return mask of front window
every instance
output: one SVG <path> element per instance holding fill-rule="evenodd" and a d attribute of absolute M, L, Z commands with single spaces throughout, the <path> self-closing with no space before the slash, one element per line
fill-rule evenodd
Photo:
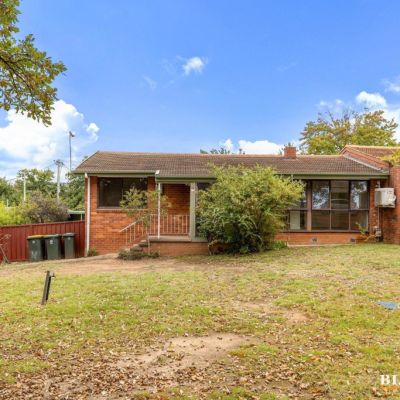
<path fill-rule="evenodd" d="M 139 190 L 147 190 L 147 178 L 99 178 L 98 183 L 98 207 L 119 207 L 124 194 L 132 188 L 135 188 Z"/>
<path fill-rule="evenodd" d="M 328 230 L 343 231 L 364 229 L 368 229 L 369 203 L 369 190 L 367 181 L 329 180 L 317 180 L 305 182 L 305 191 L 302 197 L 298 203 L 288 211 L 287 228 L 291 230 Z"/>
<path fill-rule="evenodd" d="M 300 198 L 292 207 L 288 212 L 287 217 L 287 222 L 286 224 L 288 229 L 293 230 L 307 230 L 307 189 L 308 185 L 307 182 L 304 182 L 304 189 L 302 194 Z"/>

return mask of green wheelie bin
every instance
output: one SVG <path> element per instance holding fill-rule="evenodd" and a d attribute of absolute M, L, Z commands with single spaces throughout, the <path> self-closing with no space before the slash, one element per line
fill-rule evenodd
<path fill-rule="evenodd" d="M 61 235 L 59 234 L 52 234 L 50 235 L 45 235 L 44 238 L 47 256 L 48 261 L 49 260 L 54 260 L 61 259 L 62 255 L 61 250 Z"/>
<path fill-rule="evenodd" d="M 64 248 L 64 255 L 66 259 L 67 259 L 75 258 L 75 233 L 66 233 L 61 236 L 63 236 Z"/>
<path fill-rule="evenodd" d="M 29 260 L 32 261 L 41 261 L 44 259 L 44 255 L 43 236 L 41 235 L 33 235 L 27 237 L 28 245 Z"/>

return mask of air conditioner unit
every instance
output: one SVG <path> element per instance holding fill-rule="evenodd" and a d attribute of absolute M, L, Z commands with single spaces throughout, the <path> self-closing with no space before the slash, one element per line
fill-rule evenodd
<path fill-rule="evenodd" d="M 378 188 L 376 189 L 375 190 L 375 205 L 379 207 L 389 207 L 393 208 L 395 207 L 395 203 L 396 197 L 394 193 L 394 188 Z"/>

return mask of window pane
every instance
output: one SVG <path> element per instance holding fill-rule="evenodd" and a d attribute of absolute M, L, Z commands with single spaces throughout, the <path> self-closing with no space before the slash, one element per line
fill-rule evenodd
<path fill-rule="evenodd" d="M 99 189 L 99 207 L 119 207 L 124 193 L 133 187 L 135 187 L 139 190 L 147 190 L 147 178 L 99 178 L 98 191 Z"/>
<path fill-rule="evenodd" d="M 312 207 L 315 209 L 326 209 L 330 207 L 329 200 L 329 181 L 313 181 L 312 184 Z"/>
<path fill-rule="evenodd" d="M 319 230 L 329 230 L 330 226 L 330 212 L 328 211 L 313 211 L 312 214 L 312 229 Z"/>
<path fill-rule="evenodd" d="M 118 207 L 122 197 L 122 178 L 100 178 L 98 187 L 99 189 L 99 207 Z"/>
<path fill-rule="evenodd" d="M 362 230 L 367 230 L 368 228 L 368 211 L 352 211 L 350 217 L 350 225 L 352 230 L 359 230 L 361 225 Z"/>
<path fill-rule="evenodd" d="M 307 208 L 307 182 L 302 182 L 304 186 L 304 189 L 300 198 L 297 202 L 295 202 L 291 208 L 295 208 L 293 209 L 300 208 Z"/>
<path fill-rule="evenodd" d="M 331 209 L 349 209 L 349 181 L 331 181 Z"/>
<path fill-rule="evenodd" d="M 147 178 L 123 178 L 123 193 L 128 192 L 131 188 L 135 188 L 139 190 L 146 191 L 147 189 Z"/>
<path fill-rule="evenodd" d="M 369 207 L 369 203 L 368 182 L 366 181 L 352 181 L 351 184 L 351 209 L 368 209 Z"/>
<path fill-rule="evenodd" d="M 348 230 L 349 228 L 349 212 L 347 211 L 332 211 L 331 214 L 331 229 L 336 230 Z"/>
<path fill-rule="evenodd" d="M 289 218 L 288 229 L 293 230 L 302 230 L 306 229 L 307 213 L 306 211 L 298 210 L 293 210 L 289 211 Z"/>

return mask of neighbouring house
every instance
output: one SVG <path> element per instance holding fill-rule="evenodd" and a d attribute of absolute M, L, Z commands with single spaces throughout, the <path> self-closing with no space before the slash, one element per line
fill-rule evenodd
<path fill-rule="evenodd" d="M 190 254 L 207 252 L 207 243 L 198 235 L 196 225 L 196 199 L 199 190 L 206 189 L 213 180 L 209 167 L 210 163 L 219 165 L 271 166 L 280 174 L 305 181 L 305 193 L 298 205 L 289 210 L 286 229 L 277 234 L 278 239 L 294 245 L 323 244 L 339 244 L 356 242 L 360 237 L 360 227 L 371 234 L 379 234 L 386 243 L 400 243 L 400 208 L 397 203 L 393 208 L 376 207 L 374 196 L 376 188 L 393 187 L 398 194 L 400 190 L 400 167 L 392 166 L 380 157 L 394 152 L 398 148 L 390 147 L 354 146 L 348 145 L 337 155 L 297 155 L 295 147 L 286 147 L 282 155 L 172 154 L 98 151 L 82 162 L 75 172 L 86 175 L 86 250 L 95 249 L 100 253 L 115 252 L 122 248 L 146 241 L 152 251 L 157 250 L 162 254 Z M 171 205 L 166 216 L 158 213 L 151 215 L 150 223 L 145 226 L 142 221 L 130 218 L 118 207 L 124 192 L 132 187 L 150 190 L 158 189 L 167 196 Z"/>

